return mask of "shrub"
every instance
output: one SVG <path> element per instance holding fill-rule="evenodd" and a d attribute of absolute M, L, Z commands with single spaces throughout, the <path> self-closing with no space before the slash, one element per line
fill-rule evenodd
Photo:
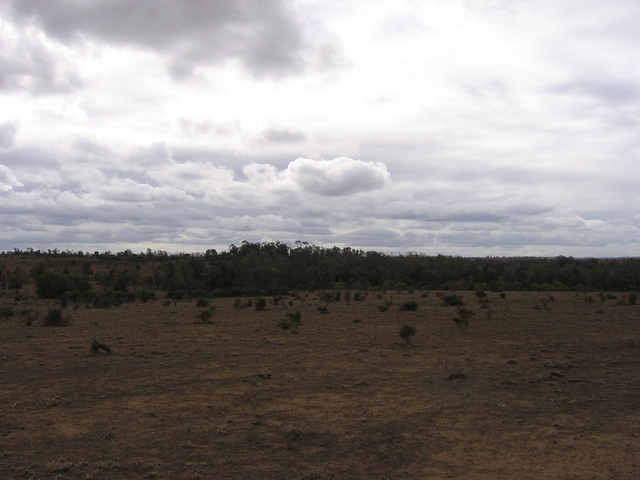
<path fill-rule="evenodd" d="M 637 292 L 630 292 L 627 297 L 629 305 L 636 305 L 637 299 Z"/>
<path fill-rule="evenodd" d="M 415 335 L 416 334 L 416 330 L 414 326 L 410 325 L 404 325 L 399 331 L 399 333 L 400 337 L 408 344 L 412 343 L 411 342 L 411 337 Z"/>
<path fill-rule="evenodd" d="M 449 295 L 442 295 L 442 300 L 444 305 L 449 306 L 463 306 L 464 302 L 461 296 L 455 294 L 451 294 Z"/>
<path fill-rule="evenodd" d="M 205 308 L 209 306 L 209 301 L 205 299 L 198 299 L 196 303 L 196 307 L 199 308 Z"/>
<path fill-rule="evenodd" d="M 367 296 L 367 294 L 363 292 L 356 292 L 353 296 L 353 300 L 356 301 L 362 301 L 366 300 Z"/>
<path fill-rule="evenodd" d="M 198 312 L 197 316 L 201 323 L 208 324 L 212 323 L 211 318 L 216 310 L 215 306 L 209 310 L 205 310 L 201 311 Z"/>
<path fill-rule="evenodd" d="M 317 309 L 320 314 L 328 314 L 328 310 L 327 307 L 323 306 L 319 306 Z"/>
<path fill-rule="evenodd" d="M 3 304 L 5 305 L 0 306 L 0 318 L 3 317 L 9 317 L 14 315 L 14 306 L 8 303 Z"/>
<path fill-rule="evenodd" d="M 506 294 L 505 292 L 501 292 L 499 295 L 501 299 L 505 299 L 506 298 Z"/>
<path fill-rule="evenodd" d="M 402 311 L 417 311 L 418 307 L 419 306 L 417 301 L 413 300 L 409 301 L 407 301 L 403 303 L 400 307 L 401 312 Z"/>
<path fill-rule="evenodd" d="M 149 290 L 145 289 L 137 289 L 135 293 L 137 298 L 138 299 L 142 302 L 145 303 L 151 300 L 155 300 L 156 296 L 155 293 Z"/>
<path fill-rule="evenodd" d="M 455 317 L 453 320 L 456 324 L 462 333 L 466 332 L 472 317 L 475 313 L 474 311 L 463 306 L 457 306 L 458 317 Z"/>
<path fill-rule="evenodd" d="M 381 312 L 385 312 L 388 311 L 393 304 L 394 303 L 390 300 L 387 300 L 381 305 L 377 307 Z"/>
<path fill-rule="evenodd" d="M 288 312 L 286 317 L 282 319 L 278 322 L 278 326 L 284 330 L 289 330 L 290 328 L 293 332 L 297 332 L 298 327 L 301 325 L 301 314 L 300 310 L 295 312 Z"/>
<path fill-rule="evenodd" d="M 59 272 L 48 271 L 44 270 L 36 279 L 36 287 L 38 295 L 43 298 L 58 298 L 66 292 L 68 288 L 67 276 Z"/>
<path fill-rule="evenodd" d="M 258 297 L 255 301 L 255 310 L 262 311 L 266 309 L 266 301 L 264 297 Z"/>
<path fill-rule="evenodd" d="M 325 291 L 320 294 L 319 299 L 320 301 L 327 302 L 332 302 L 334 301 L 339 302 L 341 297 L 341 292 L 331 292 Z"/>
<path fill-rule="evenodd" d="M 68 323 L 62 314 L 62 308 L 53 308 L 48 310 L 47 314 L 45 316 L 44 321 L 45 325 L 52 326 L 62 326 Z"/>

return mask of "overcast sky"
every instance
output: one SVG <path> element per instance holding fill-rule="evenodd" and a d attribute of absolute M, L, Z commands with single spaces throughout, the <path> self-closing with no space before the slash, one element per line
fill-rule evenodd
<path fill-rule="evenodd" d="M 248 242 L 279 241 L 344 246 L 395 253 L 417 252 L 469 256 L 640 256 L 640 3 L 636 0 L 339 0 L 0 0 L 0 250 L 35 249 L 196 252 Z"/>

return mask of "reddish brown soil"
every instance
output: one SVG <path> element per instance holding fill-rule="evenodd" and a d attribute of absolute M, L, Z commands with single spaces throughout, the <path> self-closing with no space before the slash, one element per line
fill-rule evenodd
<path fill-rule="evenodd" d="M 216 299 L 211 325 L 198 322 L 195 300 L 166 304 L 164 299 L 107 309 L 67 308 L 72 324 L 62 327 L 44 327 L 40 319 L 27 326 L 22 309 L 46 310 L 46 301 L 18 301 L 14 317 L 0 319 L 0 479 L 58 478 L 63 479 L 384 479 L 605 479 L 632 480 L 640 478 L 640 306 L 619 305 L 617 300 L 586 302 L 583 293 L 554 293 L 546 311 L 540 302 L 550 294 L 507 292 L 505 300 L 489 292 L 491 319 L 472 292 L 460 293 L 476 313 L 467 332 L 461 334 L 452 320 L 455 312 L 431 292 L 427 295 L 386 293 L 380 298 L 370 292 L 365 301 L 328 303 L 328 314 L 320 314 L 317 293 L 285 298 L 284 305 L 268 305 L 266 311 L 233 308 L 234 299 Z M 302 324 L 297 335 L 281 330 L 276 323 L 292 310 L 302 311 Z M 402 341 L 397 332 L 406 323 L 418 329 L 411 346 Z M 113 353 L 90 353 L 92 338 L 111 346 Z M 399 311 L 399 304 L 412 298 L 420 302 L 417 312 Z M 386 299 L 395 303 L 387 313 L 376 308 Z M 4 292 L 0 304 L 14 300 Z"/>

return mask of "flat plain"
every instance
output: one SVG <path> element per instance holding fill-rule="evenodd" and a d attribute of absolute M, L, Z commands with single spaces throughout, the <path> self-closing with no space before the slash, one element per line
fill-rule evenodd
<path fill-rule="evenodd" d="M 331 479 L 498 479 L 629 480 L 640 478 L 640 306 L 626 304 L 623 292 L 601 302 L 597 293 L 555 292 L 488 292 L 484 308 L 473 292 L 456 292 L 475 313 L 465 334 L 454 323 L 455 309 L 444 305 L 437 292 L 365 292 L 360 300 L 324 302 L 317 291 L 268 300 L 264 311 L 247 305 L 251 299 L 213 298 L 207 307 L 196 307 L 196 300 L 169 301 L 156 291 L 158 299 L 103 309 L 69 305 L 64 311 L 71 323 L 58 327 L 43 326 L 41 320 L 27 321 L 26 309 L 42 313 L 56 303 L 36 298 L 27 288 L 17 303 L 9 292 L 2 292 L 0 304 L 12 303 L 16 314 L 0 319 L 0 478 L 7 479 Z M 300 311 L 302 323 L 295 334 L 280 328 L 277 323 L 293 311 Z M 404 324 L 416 327 L 410 343 L 403 342 L 398 333 Z M 89 350 L 94 339 L 111 347 L 112 353 Z M 416 311 L 401 311 L 400 306 L 409 300 L 419 303 Z M 201 322 L 198 313 L 215 307 L 209 323 Z"/>

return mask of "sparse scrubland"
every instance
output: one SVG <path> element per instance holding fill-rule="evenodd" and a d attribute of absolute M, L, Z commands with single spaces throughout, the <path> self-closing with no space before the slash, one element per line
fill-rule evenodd
<path fill-rule="evenodd" d="M 516 259 L 471 259 L 413 256 L 393 257 L 347 249 L 245 243 L 226 252 L 173 256 L 159 252 L 82 255 L 69 252 L 13 252 L 0 258 L 0 479 L 198 478 L 293 479 L 552 479 L 577 480 L 595 478 L 625 480 L 640 478 L 640 441 L 638 437 L 640 309 L 636 302 L 639 268 L 636 260 Z"/>

